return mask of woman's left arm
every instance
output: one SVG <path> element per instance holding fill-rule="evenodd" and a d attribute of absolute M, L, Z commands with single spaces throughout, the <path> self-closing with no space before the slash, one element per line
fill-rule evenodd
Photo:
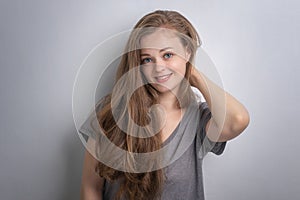
<path fill-rule="evenodd" d="M 225 91 L 206 77 L 203 73 L 198 71 L 195 67 L 193 67 L 190 79 L 190 84 L 198 89 L 203 95 L 210 109 L 212 116 L 208 122 L 206 126 L 206 133 L 208 137 L 211 141 L 220 142 L 230 140 L 242 133 L 244 129 L 248 126 L 250 119 L 247 109 L 236 99 L 231 95 Z"/>

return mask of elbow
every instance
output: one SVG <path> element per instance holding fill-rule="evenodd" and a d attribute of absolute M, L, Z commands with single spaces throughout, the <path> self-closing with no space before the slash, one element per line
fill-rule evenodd
<path fill-rule="evenodd" d="M 249 112 L 245 112 L 244 114 L 237 115 L 233 121 L 234 121 L 232 125 L 231 131 L 235 136 L 235 137 L 242 133 L 247 127 L 249 125 L 250 121 L 250 117 L 248 113 Z"/>
<path fill-rule="evenodd" d="M 243 115 L 238 115 L 233 119 L 231 121 L 231 126 L 228 126 L 228 128 L 223 128 L 223 130 L 221 136 L 220 141 L 227 141 L 232 139 L 238 136 L 246 129 L 250 122 L 250 118 L 248 113 Z"/>
<path fill-rule="evenodd" d="M 236 115 L 236 116 L 232 118 L 227 122 L 227 125 L 223 126 L 223 127 L 220 134 L 218 136 L 212 135 L 208 133 L 208 136 L 211 141 L 215 141 L 222 142 L 230 140 L 238 136 L 239 135 L 246 129 L 250 122 L 250 118 L 248 112 L 245 112 L 245 114 Z M 228 123 L 229 122 L 230 120 L 230 123 Z"/>

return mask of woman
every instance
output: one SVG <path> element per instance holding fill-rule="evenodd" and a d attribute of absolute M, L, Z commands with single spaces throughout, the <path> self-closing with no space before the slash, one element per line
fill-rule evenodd
<path fill-rule="evenodd" d="M 248 126 L 249 116 L 245 107 L 232 96 L 212 82 L 192 65 L 197 47 L 202 44 L 195 29 L 187 19 L 178 12 L 157 10 L 144 16 L 135 26 L 128 40 L 124 54 L 118 68 L 115 85 L 112 93 L 103 99 L 97 106 L 97 120 L 105 136 L 115 145 L 130 153 L 120 159 L 114 160 L 113 150 L 98 149 L 97 158 L 107 157 L 113 160 L 109 165 L 100 162 L 86 150 L 83 171 L 81 193 L 81 199 L 89 200 L 98 199 L 204 199 L 202 175 L 202 162 L 204 155 L 208 152 L 212 152 L 218 155 L 223 152 L 226 142 L 237 136 Z M 169 149 L 164 153 L 155 155 L 153 160 L 148 157 L 142 161 L 132 155 L 156 152 L 167 145 Z M 196 87 L 202 94 L 207 102 L 196 102 L 196 96 L 190 86 Z M 94 142 L 100 149 L 104 145 L 103 140 L 96 137 Z M 119 166 L 125 166 L 122 170 Z"/>

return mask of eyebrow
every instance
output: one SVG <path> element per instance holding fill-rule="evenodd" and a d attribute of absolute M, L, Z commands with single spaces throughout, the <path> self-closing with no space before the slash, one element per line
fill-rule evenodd
<path fill-rule="evenodd" d="M 161 52 L 165 51 L 169 49 L 174 49 L 171 47 L 166 47 L 158 51 Z M 142 56 L 150 56 L 150 54 L 143 53 L 143 54 L 140 55 Z"/>

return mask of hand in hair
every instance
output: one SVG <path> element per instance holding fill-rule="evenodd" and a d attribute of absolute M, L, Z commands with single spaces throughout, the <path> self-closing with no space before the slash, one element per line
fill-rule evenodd
<path fill-rule="evenodd" d="M 212 81 L 194 67 L 191 70 L 191 75 L 189 81 L 192 86 L 197 88 L 203 95 L 212 113 L 212 117 L 207 124 L 206 129 L 207 136 L 213 141 L 217 141 L 221 142 L 230 140 L 234 138 L 240 134 L 248 125 L 250 120 L 248 112 L 244 106 L 235 98 Z"/>

